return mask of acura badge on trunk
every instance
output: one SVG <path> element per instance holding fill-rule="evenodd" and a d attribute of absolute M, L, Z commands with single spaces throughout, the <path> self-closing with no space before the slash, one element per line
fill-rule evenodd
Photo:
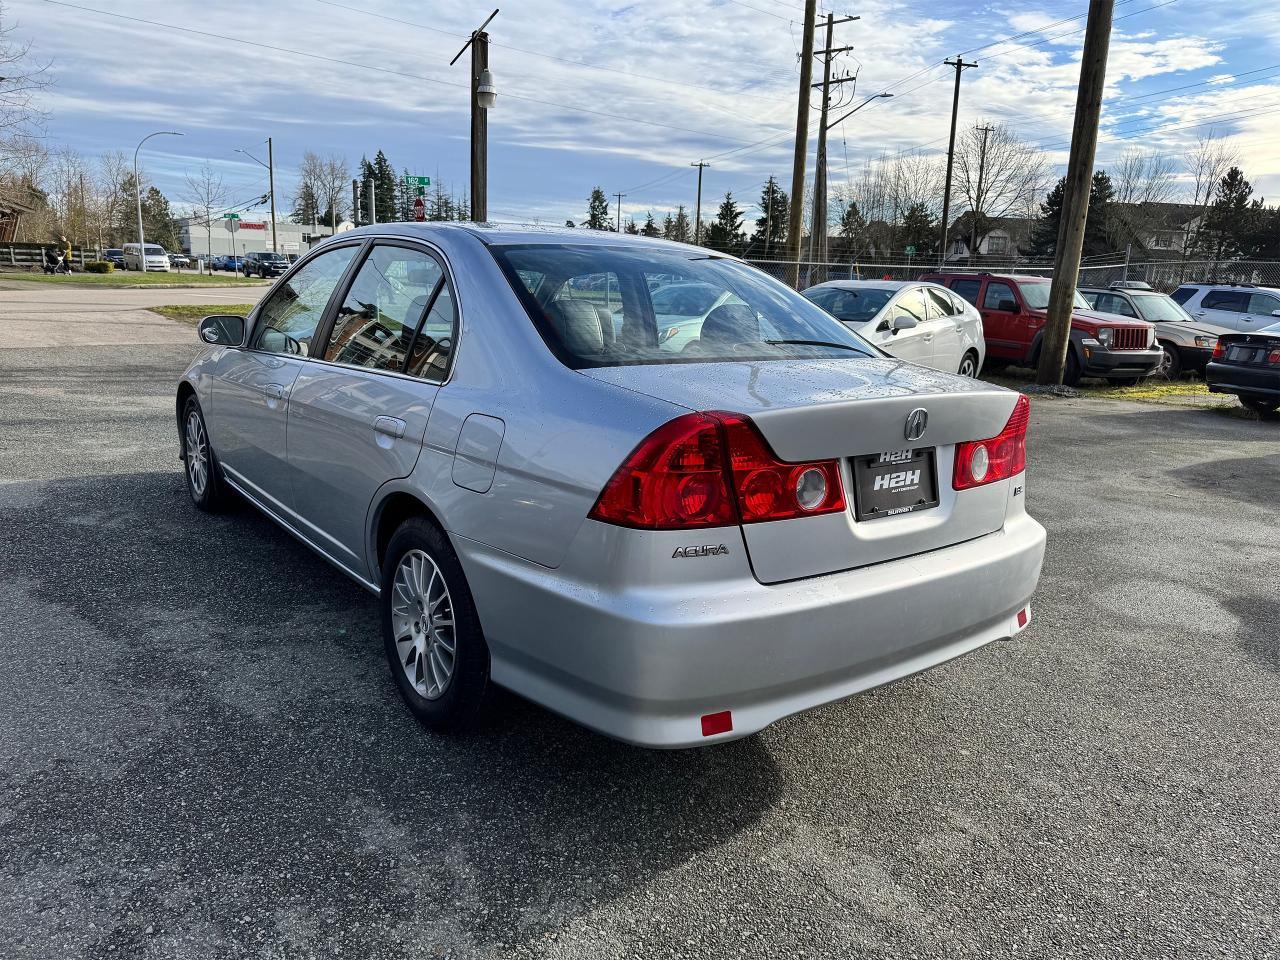
<path fill-rule="evenodd" d="M 924 408 L 916 408 L 910 412 L 906 420 L 905 437 L 908 441 L 915 441 L 920 439 L 923 435 L 927 426 L 928 414 Z"/>

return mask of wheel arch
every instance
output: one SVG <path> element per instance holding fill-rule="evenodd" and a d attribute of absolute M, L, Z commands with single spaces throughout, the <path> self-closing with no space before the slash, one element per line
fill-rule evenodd
<path fill-rule="evenodd" d="M 379 492 L 379 497 L 371 511 L 368 538 L 368 551 L 370 571 L 376 581 L 380 580 L 386 550 L 394 533 L 406 520 L 416 516 L 422 517 L 439 529 L 448 540 L 448 532 L 437 513 L 420 494 L 413 490 L 397 485 L 395 480 Z"/>
<path fill-rule="evenodd" d="M 184 408 L 191 397 L 197 396 L 197 392 L 194 386 L 190 381 L 183 379 L 179 383 L 176 395 L 175 421 L 180 443 L 181 456 L 185 459 L 185 445 L 182 441 L 183 435 L 183 428 Z"/>

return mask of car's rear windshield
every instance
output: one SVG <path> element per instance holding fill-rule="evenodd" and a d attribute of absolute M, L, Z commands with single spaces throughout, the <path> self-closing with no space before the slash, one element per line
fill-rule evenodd
<path fill-rule="evenodd" d="M 1024 300 L 1030 309 L 1047 309 L 1052 284 L 1048 281 L 1040 280 L 1038 281 L 1017 281 Z M 1073 295 L 1073 307 L 1077 309 L 1089 309 L 1089 305 L 1077 290 Z"/>
<path fill-rule="evenodd" d="M 788 287 L 757 270 L 714 255 L 657 248 L 587 244 L 498 245 L 490 248 L 542 337 L 562 361 L 572 367 L 601 367 L 643 364 L 881 356 L 879 352 L 838 321 Z"/>

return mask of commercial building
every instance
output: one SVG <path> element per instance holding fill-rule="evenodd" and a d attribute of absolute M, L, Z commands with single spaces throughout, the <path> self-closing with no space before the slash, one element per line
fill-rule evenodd
<path fill-rule="evenodd" d="M 278 252 L 287 256 L 303 254 L 313 245 L 334 232 L 327 226 L 278 221 L 273 225 L 269 218 L 242 215 L 240 220 L 216 219 L 210 224 L 199 218 L 186 218 L 180 222 L 180 239 L 183 252 L 196 257 L 208 256 L 243 255 L 250 252 L 267 252 L 273 249 L 273 234 L 278 244 Z M 348 223 L 340 223 L 337 233 L 353 227 Z"/>

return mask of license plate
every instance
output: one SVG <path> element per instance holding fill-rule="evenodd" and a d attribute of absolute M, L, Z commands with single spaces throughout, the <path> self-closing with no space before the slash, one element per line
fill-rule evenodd
<path fill-rule="evenodd" d="M 895 516 L 938 506 L 935 447 L 886 452 L 853 458 L 855 497 L 855 518 L 859 521 Z"/>
<path fill-rule="evenodd" d="M 1251 362 L 1254 358 L 1254 348 L 1247 346 L 1231 346 L 1227 352 L 1227 359 L 1240 362 Z"/>

